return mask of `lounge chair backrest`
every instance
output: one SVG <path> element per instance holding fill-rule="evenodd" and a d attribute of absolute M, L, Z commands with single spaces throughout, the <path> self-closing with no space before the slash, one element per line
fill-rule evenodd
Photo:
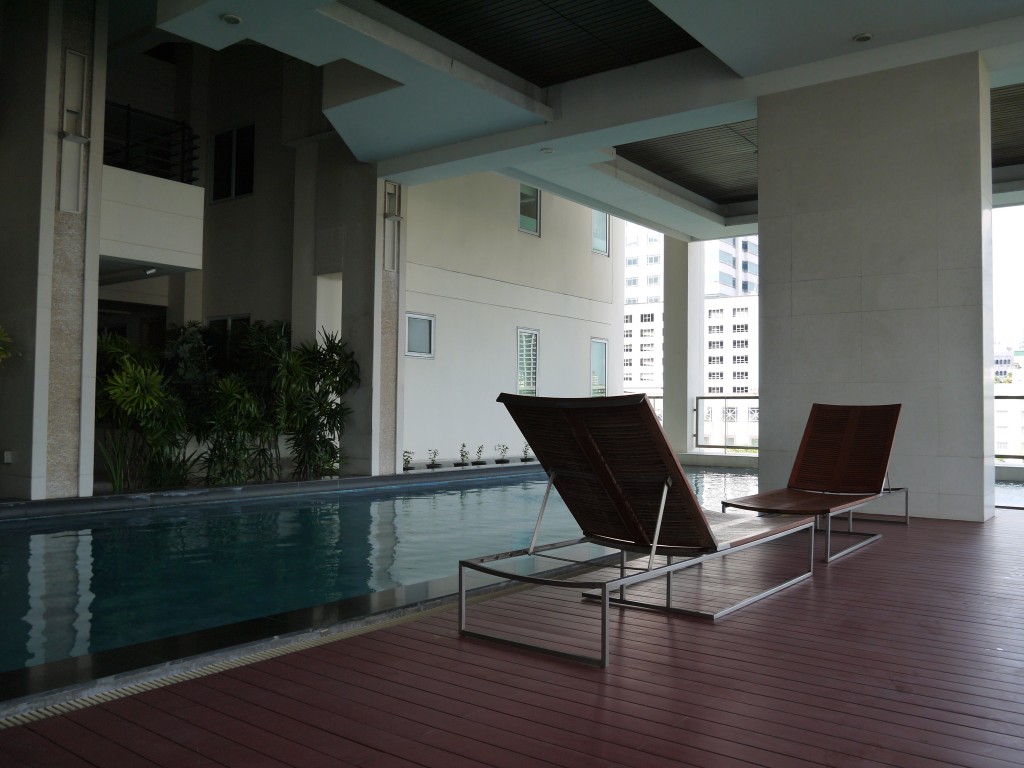
<path fill-rule="evenodd" d="M 835 493 L 877 493 L 882 490 L 901 408 L 900 404 L 882 405 L 835 405 L 814 403 L 812 407 L 788 484 L 789 488 Z"/>
<path fill-rule="evenodd" d="M 645 395 L 630 395 L 601 398 L 550 398 L 501 394 L 497 400 L 505 405 L 543 468 L 554 477 L 554 485 L 585 535 L 646 546 L 652 545 L 665 481 L 671 479 L 659 540 L 661 546 L 714 549 L 715 543 L 705 516 Z"/>

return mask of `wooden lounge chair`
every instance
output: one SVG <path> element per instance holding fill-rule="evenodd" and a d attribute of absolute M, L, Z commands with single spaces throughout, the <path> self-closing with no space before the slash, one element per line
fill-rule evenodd
<path fill-rule="evenodd" d="M 892 493 L 904 493 L 904 523 L 909 524 L 908 492 L 906 488 L 891 488 L 888 483 L 888 466 L 901 405 L 834 405 L 817 403 L 812 406 L 787 487 L 722 502 L 722 512 L 732 508 L 770 514 L 814 515 L 826 524 L 825 562 L 831 562 L 880 538 L 882 534 L 853 531 L 853 511 Z M 832 529 L 831 518 L 843 514 L 847 515 L 847 529 L 837 533 L 859 539 L 855 543 L 834 553 L 831 548 Z"/>
<path fill-rule="evenodd" d="M 814 517 L 765 517 L 747 513 L 704 514 L 645 394 L 602 398 L 558 399 L 503 394 L 498 398 L 508 409 L 550 479 L 530 547 L 459 562 L 459 629 L 465 635 L 494 639 L 604 666 L 608 663 L 609 603 L 673 611 L 715 619 L 811 576 L 813 567 Z M 549 649 L 466 628 L 466 570 L 530 584 L 583 589 L 602 602 L 600 658 Z M 797 546 L 797 570 L 787 560 L 785 580 L 732 604 L 705 611 L 673 607 L 671 574 L 715 558 L 803 532 L 807 535 L 807 546 Z M 537 535 L 552 485 L 582 529 L 582 538 L 536 546 Z M 665 578 L 664 602 L 653 603 L 627 597 L 626 588 L 659 578 Z M 562 572 L 530 570 L 523 566 L 539 559 L 558 566 Z M 602 556 L 573 559 L 573 550 L 599 551 Z M 581 576 L 579 571 L 588 566 L 596 569 Z"/>

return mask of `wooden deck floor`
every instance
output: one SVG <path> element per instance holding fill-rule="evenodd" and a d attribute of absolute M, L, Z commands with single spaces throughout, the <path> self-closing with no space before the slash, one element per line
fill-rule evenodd
<path fill-rule="evenodd" d="M 453 610 L 299 652 L 0 731 L 0 766 L 31 766 L 404 766 L 747 766 L 1020 766 L 1024 760 L 1024 513 L 1004 512 L 987 524 L 916 520 L 911 525 L 867 524 L 884 532 L 884 539 L 832 565 L 816 564 L 814 578 L 715 622 L 634 610 L 613 611 L 611 666 L 603 670 L 480 640 L 458 638 Z M 560 637 L 586 644 L 595 606 L 540 590 L 529 590 L 477 605 L 471 617 L 541 634 L 556 626 Z M 713 594 L 717 580 L 744 581 L 766 564 L 755 558 L 701 573 L 700 590 Z"/>

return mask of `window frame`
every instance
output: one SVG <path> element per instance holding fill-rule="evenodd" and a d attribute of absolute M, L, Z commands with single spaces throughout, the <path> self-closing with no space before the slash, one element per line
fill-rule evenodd
<path fill-rule="evenodd" d="M 537 237 L 541 237 L 541 189 L 520 182 L 519 189 L 519 209 L 518 230 L 523 233 L 532 235 Z M 524 209 L 528 209 L 532 202 L 535 212 L 532 216 L 528 213 L 524 215 Z M 536 194 L 532 197 L 524 196 L 524 190 L 531 190 Z M 534 228 L 524 227 L 524 222 L 534 221 Z"/>
<path fill-rule="evenodd" d="M 590 337 L 590 344 L 591 357 L 590 364 L 590 397 L 608 397 L 608 339 L 599 337 Z M 595 345 L 599 345 L 603 346 L 603 365 L 604 369 L 603 374 L 603 392 L 599 392 L 595 390 L 594 379 L 594 355 Z"/>
<path fill-rule="evenodd" d="M 432 314 L 407 311 L 405 314 L 406 319 L 405 336 L 405 355 L 411 357 L 431 359 L 435 358 L 436 350 L 436 316 Z M 410 349 L 410 320 L 414 319 L 419 320 L 425 320 L 429 322 L 429 335 L 430 351 L 426 353 L 422 352 L 414 351 Z"/>
<path fill-rule="evenodd" d="M 610 222 L 608 214 L 592 208 L 591 237 L 591 252 L 600 255 L 609 256 L 610 252 L 609 241 L 610 243 Z M 603 248 L 598 243 L 596 231 L 597 225 L 599 219 L 603 219 L 603 228 L 604 232 L 603 241 Z"/>
<path fill-rule="evenodd" d="M 537 396 L 539 387 L 539 329 L 517 326 L 516 357 L 516 394 L 528 396 Z M 523 357 L 522 338 L 532 336 L 534 340 L 532 380 L 533 385 L 532 389 L 522 386 L 524 381 L 523 370 Z"/>
<path fill-rule="evenodd" d="M 210 165 L 210 202 L 218 202 L 250 196 L 255 192 L 255 123 L 248 124 L 216 133 L 213 138 Z M 228 188 L 224 190 L 223 185 L 225 180 Z M 242 190 L 238 189 L 242 181 Z M 243 158 L 241 152 L 245 153 Z"/>

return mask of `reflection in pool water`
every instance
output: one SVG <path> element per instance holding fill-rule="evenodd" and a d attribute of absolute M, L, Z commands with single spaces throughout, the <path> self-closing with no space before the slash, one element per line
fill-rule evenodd
<path fill-rule="evenodd" d="M 32 523 L 0 523 L 0 671 L 67 658 L 451 576 L 459 559 L 528 545 L 545 486 L 543 475 L 529 477 L 467 481 L 367 491 L 349 491 L 119 512 Z M 721 498 L 756 492 L 757 480 L 753 471 L 688 470 L 695 492 L 707 508 L 716 509 Z M 562 503 L 553 494 L 541 533 L 543 542 L 576 537 L 580 531 Z"/>

